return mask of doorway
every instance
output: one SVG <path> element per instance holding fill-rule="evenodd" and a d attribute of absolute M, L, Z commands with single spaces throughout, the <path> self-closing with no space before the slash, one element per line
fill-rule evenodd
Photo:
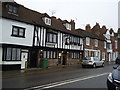
<path fill-rule="evenodd" d="M 21 61 L 22 59 L 21 64 L 21 69 L 25 69 L 26 67 L 26 63 L 28 59 L 28 52 L 22 52 L 21 55 Z"/>
<path fill-rule="evenodd" d="M 37 67 L 37 54 L 38 56 L 37 51 L 31 51 L 30 54 L 30 68 L 34 68 Z"/>
<path fill-rule="evenodd" d="M 62 55 L 62 65 L 67 65 L 67 52 L 64 52 Z"/>

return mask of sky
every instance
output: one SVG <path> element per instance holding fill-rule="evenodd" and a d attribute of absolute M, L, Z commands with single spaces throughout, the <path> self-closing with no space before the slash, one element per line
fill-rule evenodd
<path fill-rule="evenodd" d="M 66 20 L 70 21 L 71 19 L 74 20 L 75 20 L 76 28 L 76 29 L 79 28 L 85 29 L 86 24 L 90 24 L 92 28 L 96 23 L 96 22 L 100 24 L 101 28 L 104 24 L 107 28 L 108 29 L 113 28 L 115 32 L 118 30 L 118 1 L 120 0 L 14 0 L 18 3 L 21 4 L 30 9 L 37 11 L 41 13 L 46 13 L 50 15 L 50 16 L 54 16 L 58 18 L 61 18 L 62 20 Z"/>

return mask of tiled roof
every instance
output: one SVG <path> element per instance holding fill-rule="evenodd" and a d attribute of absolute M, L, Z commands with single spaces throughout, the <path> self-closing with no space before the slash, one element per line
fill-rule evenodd
<path fill-rule="evenodd" d="M 12 3 L 10 3 L 15 5 L 19 8 L 18 11 L 18 15 L 9 14 L 8 12 L 8 8 L 7 10 L 6 6 L 8 3 L 9 2 L 5 3 L 4 1 L 2 11 L 2 17 L 5 18 L 6 18 L 19 21 L 22 22 L 28 23 L 34 25 L 46 27 L 47 29 L 51 29 L 62 32 L 70 34 L 77 36 L 84 37 L 89 37 L 102 40 L 105 40 L 104 36 L 101 35 L 100 37 L 96 34 L 95 33 L 97 27 L 97 31 L 99 29 L 99 25 L 100 24 L 96 23 L 96 26 L 92 28 L 94 29 L 91 31 L 85 31 L 81 29 L 79 29 L 71 28 L 73 30 L 67 30 L 64 24 L 66 23 L 70 23 L 72 25 L 73 23 L 73 27 L 74 27 L 74 23 L 75 25 L 74 21 L 69 22 L 66 20 L 61 20 L 59 17 L 57 20 L 57 18 L 53 16 L 51 17 L 46 13 L 40 13 L 38 12 L 27 8 L 22 5 L 15 3 L 17 2 Z M 46 25 L 43 20 L 44 16 L 45 17 L 51 18 L 51 23 L 52 21 L 51 25 Z"/>
<path fill-rule="evenodd" d="M 102 34 L 100 37 L 98 35 L 91 31 L 84 30 L 80 29 L 76 29 L 79 33 L 80 34 L 84 37 L 89 37 L 94 39 L 105 40 L 105 38 Z"/>
<path fill-rule="evenodd" d="M 107 26 L 102 26 L 102 28 L 100 28 L 100 26 L 97 22 L 96 25 L 91 29 L 94 33 L 99 32 L 101 34 L 105 34 L 107 30 L 106 27 Z"/>
<path fill-rule="evenodd" d="M 33 10 L 27 8 L 22 5 L 15 3 L 17 2 L 11 3 L 18 6 L 19 8 L 18 15 L 9 14 L 7 9 L 6 6 L 8 3 L 9 2 L 5 3 L 5 2 L 1 5 L 3 5 L 2 13 L 2 17 L 5 18 L 6 18 L 19 21 L 22 22 L 28 23 L 34 25 L 42 26 L 47 28 L 50 29 L 54 29 L 54 30 L 63 32 L 75 35 L 82 37 L 82 35 L 77 33 L 74 28 L 74 30 L 67 30 L 65 26 L 63 25 L 66 21 L 66 23 L 71 23 L 66 20 L 61 20 L 60 18 L 56 19 L 55 17 L 50 17 L 47 13 L 43 13 L 43 14 Z M 52 24 L 50 25 L 46 25 L 43 20 L 43 17 L 46 17 L 51 18 Z"/>
<path fill-rule="evenodd" d="M 17 5 L 18 5 L 19 9 L 18 10 L 18 15 L 9 14 L 7 8 L 5 8 L 7 3 L 3 3 L 2 13 L 2 17 L 10 19 L 16 20 L 27 23 L 32 24 L 39 24 L 43 26 L 45 26 L 44 22 L 42 20 L 42 14 L 41 14 L 37 12 L 24 7 L 25 6 L 20 5 L 16 3 L 13 3 Z"/>

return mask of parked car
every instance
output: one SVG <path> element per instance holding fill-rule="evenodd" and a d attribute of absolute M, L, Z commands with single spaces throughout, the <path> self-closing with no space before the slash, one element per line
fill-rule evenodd
<path fill-rule="evenodd" d="M 120 64 L 120 57 L 117 57 L 115 61 L 116 64 Z"/>
<path fill-rule="evenodd" d="M 108 90 L 120 90 L 120 65 L 113 67 L 115 69 L 112 71 L 113 72 L 109 74 L 107 80 L 107 84 Z"/>
<path fill-rule="evenodd" d="M 95 68 L 97 66 L 103 66 L 104 68 L 104 61 L 99 59 L 100 58 L 94 57 L 86 57 L 82 59 L 82 64 L 81 62 L 82 66 L 82 67 L 89 66 L 93 66 Z"/>

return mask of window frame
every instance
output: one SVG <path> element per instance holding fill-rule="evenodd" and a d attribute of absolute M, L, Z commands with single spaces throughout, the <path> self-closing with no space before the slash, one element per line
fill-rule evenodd
<path fill-rule="evenodd" d="M 11 36 L 18 37 L 25 38 L 25 32 L 26 28 L 15 26 L 13 24 L 12 28 L 12 32 Z M 15 36 L 14 32 L 14 28 L 18 29 L 17 30 L 17 34 Z M 20 30 L 23 30 L 23 35 L 20 35 Z"/>
<path fill-rule="evenodd" d="M 57 34 L 55 33 L 49 33 L 48 31 L 47 35 L 47 39 L 46 42 L 51 43 L 57 43 Z M 50 36 L 51 36 L 51 37 L 50 38 Z M 55 40 L 55 38 L 56 38 L 56 39 Z M 52 41 L 51 42 L 51 40 L 52 40 Z"/>
<path fill-rule="evenodd" d="M 7 47 L 7 48 L 3 48 L 3 61 L 16 61 L 21 61 L 21 48 L 17 48 Z M 9 59 L 10 58 L 9 60 L 6 58 L 8 58 L 7 55 L 8 50 L 7 52 L 8 48 L 11 49 L 10 53 L 11 52 Z M 13 49 L 15 49 L 16 53 L 14 54 L 13 53 Z M 20 53 L 17 53 L 17 50 L 20 50 Z M 18 54 L 20 54 L 19 59 L 17 58 L 18 56 Z M 13 55 L 15 55 L 14 57 L 16 58 L 13 60 Z"/>
<path fill-rule="evenodd" d="M 104 42 L 104 49 L 108 48 L 107 47 L 107 44 L 105 40 Z"/>
<path fill-rule="evenodd" d="M 43 53 L 47 56 L 45 57 L 43 58 L 53 59 L 57 59 L 57 51 L 46 51 Z"/>
<path fill-rule="evenodd" d="M 115 49 L 118 49 L 118 42 L 119 41 L 115 40 Z"/>
<path fill-rule="evenodd" d="M 9 4 L 8 7 L 8 13 L 11 14 L 18 15 L 18 7 L 14 5 Z"/>
<path fill-rule="evenodd" d="M 71 30 L 71 24 L 67 23 L 66 24 L 66 28 L 67 30 Z"/>
<path fill-rule="evenodd" d="M 105 52 L 102 52 L 102 60 L 105 60 Z"/>
<path fill-rule="evenodd" d="M 98 41 L 99 40 L 95 39 L 95 47 L 98 47 Z"/>
<path fill-rule="evenodd" d="M 88 37 L 86 37 L 86 45 L 88 45 L 89 47 L 90 43 L 90 38 Z"/>
<path fill-rule="evenodd" d="M 45 17 L 44 21 L 45 19 L 45 24 L 47 25 L 51 25 L 51 19 L 47 17 Z"/>
<path fill-rule="evenodd" d="M 71 57 L 72 55 L 72 59 L 80 59 L 80 53 L 78 52 L 72 52 L 71 55 L 72 53 Z"/>

